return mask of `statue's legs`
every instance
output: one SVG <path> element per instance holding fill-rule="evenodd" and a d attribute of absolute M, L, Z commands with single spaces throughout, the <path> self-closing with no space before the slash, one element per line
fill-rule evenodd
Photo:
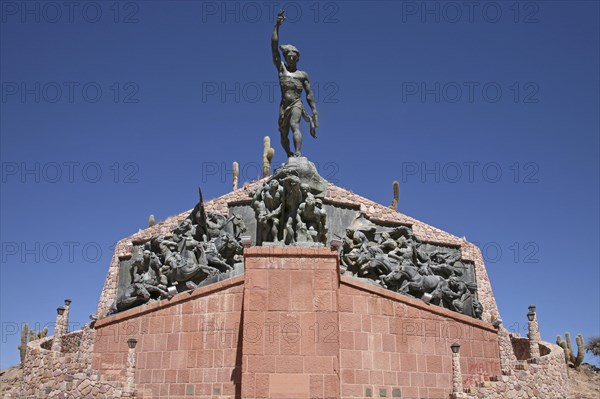
<path fill-rule="evenodd" d="M 286 122 L 281 123 L 281 120 L 279 129 L 281 138 L 281 143 L 284 150 L 289 159 L 289 157 L 293 156 L 293 153 L 291 151 L 290 147 L 290 143 L 288 135 L 289 131 L 289 124 Z"/>
<path fill-rule="evenodd" d="M 272 221 L 271 233 L 272 237 L 272 242 L 278 242 L 278 233 L 279 221 L 275 218 L 273 218 Z"/>
<path fill-rule="evenodd" d="M 261 246 L 264 239 L 262 238 L 265 237 L 266 237 L 266 229 L 263 225 L 261 221 L 259 220 L 257 224 L 256 244 L 257 246 Z"/>
<path fill-rule="evenodd" d="M 283 240 L 286 245 L 294 244 L 295 243 L 295 239 L 294 235 L 295 233 L 293 227 L 293 215 L 289 215 L 291 216 L 288 216 L 284 230 L 284 233 Z"/>
<path fill-rule="evenodd" d="M 290 125 L 293 133 L 293 137 L 295 150 L 295 156 L 300 158 L 301 154 L 302 140 L 302 135 L 299 128 L 300 121 L 302 114 L 302 108 L 294 107 L 291 111 L 290 121 Z"/>

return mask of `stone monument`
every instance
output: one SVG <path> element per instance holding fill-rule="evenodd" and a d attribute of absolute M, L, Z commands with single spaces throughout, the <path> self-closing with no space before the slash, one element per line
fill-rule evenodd
<path fill-rule="evenodd" d="M 565 397 L 567 374 L 561 347 L 539 340 L 538 323 L 534 313 L 535 341 L 513 336 L 503 327 L 480 250 L 474 244 L 327 182 L 302 152 L 301 117 L 310 123 L 311 136 L 316 137 L 317 113 L 307 74 L 296 69 L 300 51 L 290 45 L 281 46 L 285 63 L 279 53 L 279 29 L 286 17 L 280 11 L 272 36 L 273 60 L 278 71 L 282 94 L 279 122 L 282 144 L 289 159 L 272 174 L 211 201 L 204 201 L 201 189 L 196 207 L 118 241 L 93 320 L 80 331 L 67 332 L 68 310 L 58 307 L 57 334 L 27 343 L 23 365 L 23 384 L 8 398 L 188 398 L 348 398 L 379 397 L 412 399 L 481 398 L 557 399 Z M 313 116 L 306 114 L 300 96 L 304 88 Z M 295 153 L 291 151 L 288 133 L 292 129 Z"/>

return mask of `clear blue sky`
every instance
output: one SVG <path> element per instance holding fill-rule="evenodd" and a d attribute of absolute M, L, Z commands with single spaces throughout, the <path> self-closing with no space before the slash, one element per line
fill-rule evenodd
<path fill-rule="evenodd" d="M 115 242 L 145 227 L 150 213 L 159 220 L 194 207 L 199 184 L 208 200 L 230 191 L 230 164 L 236 159 L 241 165 L 242 182 L 256 179 L 264 135 L 272 136 L 276 163 L 284 162 L 276 125 L 279 98 L 276 71 L 271 62 L 270 38 L 277 7 L 286 6 L 289 19 L 281 28 L 281 43 L 294 43 L 301 51 L 300 67 L 308 72 L 316 90 L 321 124 L 318 141 L 310 138 L 305 124 L 304 152 L 330 181 L 387 206 L 391 201 L 393 180 L 401 181 L 399 211 L 481 245 L 504 325 L 525 335 L 527 306 L 536 303 L 543 339 L 553 342 L 559 333 L 599 335 L 599 6 L 597 1 L 473 2 L 474 6 L 442 2 L 272 2 L 114 1 L 76 2 L 71 8 L 61 2 L 1 1 L 1 232 L 1 368 L 18 362 L 19 323 L 42 326 L 55 320 L 55 310 L 67 296 L 73 299 L 71 321 L 82 325 L 95 310 Z"/>

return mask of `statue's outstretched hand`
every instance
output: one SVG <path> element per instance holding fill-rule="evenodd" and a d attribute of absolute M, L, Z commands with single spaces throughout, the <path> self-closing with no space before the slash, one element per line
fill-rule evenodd
<path fill-rule="evenodd" d="M 284 10 L 282 10 L 280 9 L 278 13 L 276 24 L 278 26 L 279 26 L 284 22 L 286 18 L 284 14 Z"/>

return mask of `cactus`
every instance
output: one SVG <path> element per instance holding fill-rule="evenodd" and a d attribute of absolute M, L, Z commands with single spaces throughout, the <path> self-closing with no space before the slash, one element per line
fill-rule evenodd
<path fill-rule="evenodd" d="M 22 328 L 21 341 L 20 345 L 18 347 L 20 353 L 20 357 L 21 365 L 23 365 L 25 359 L 27 344 L 28 329 L 28 325 L 29 324 L 25 323 Z"/>
<path fill-rule="evenodd" d="M 580 366 L 582 363 L 584 359 L 585 352 L 584 347 L 584 340 L 582 335 L 581 333 L 576 336 L 576 341 L 578 350 L 578 354 L 575 358 L 574 364 L 576 368 Z"/>
<path fill-rule="evenodd" d="M 556 342 L 562 348 L 565 354 L 565 361 L 568 365 L 572 365 L 575 369 L 579 367 L 583 361 L 584 357 L 584 342 L 582 334 L 578 334 L 576 338 L 578 352 L 576 357 L 573 351 L 570 334 L 569 332 L 565 332 L 565 340 L 558 334 Z"/>
<path fill-rule="evenodd" d="M 563 349 L 565 358 L 565 363 L 567 364 L 569 363 L 571 354 L 570 353 L 565 341 L 563 341 L 561 336 L 559 335 L 558 334 L 556 341 L 557 345 L 558 345 Z"/>
<path fill-rule="evenodd" d="M 148 227 L 151 227 L 155 225 L 155 218 L 153 214 L 152 213 L 149 217 L 148 223 Z"/>
<path fill-rule="evenodd" d="M 26 352 L 28 342 L 32 342 L 38 339 L 45 338 L 48 332 L 48 327 L 44 327 L 41 331 L 37 332 L 30 330 L 27 323 L 24 322 L 21 337 L 21 342 L 18 347 L 20 354 L 21 366 L 25 362 Z"/>
<path fill-rule="evenodd" d="M 390 204 L 390 208 L 396 211 L 397 211 L 398 204 L 399 200 L 399 183 L 398 181 L 394 181 L 393 184 L 393 200 L 391 206 Z"/>
<path fill-rule="evenodd" d="M 232 189 L 237 191 L 239 179 L 239 165 L 237 161 L 234 161 L 232 166 L 233 170 L 233 176 Z"/>
<path fill-rule="evenodd" d="M 44 327 L 41 331 L 36 334 L 37 339 L 45 338 L 47 335 L 48 331 L 48 327 Z"/>
<path fill-rule="evenodd" d="M 270 176 L 271 172 L 271 162 L 274 156 L 274 149 L 270 147 L 270 140 L 269 136 L 265 136 L 263 140 L 264 148 L 263 154 L 262 169 L 262 178 Z"/>

